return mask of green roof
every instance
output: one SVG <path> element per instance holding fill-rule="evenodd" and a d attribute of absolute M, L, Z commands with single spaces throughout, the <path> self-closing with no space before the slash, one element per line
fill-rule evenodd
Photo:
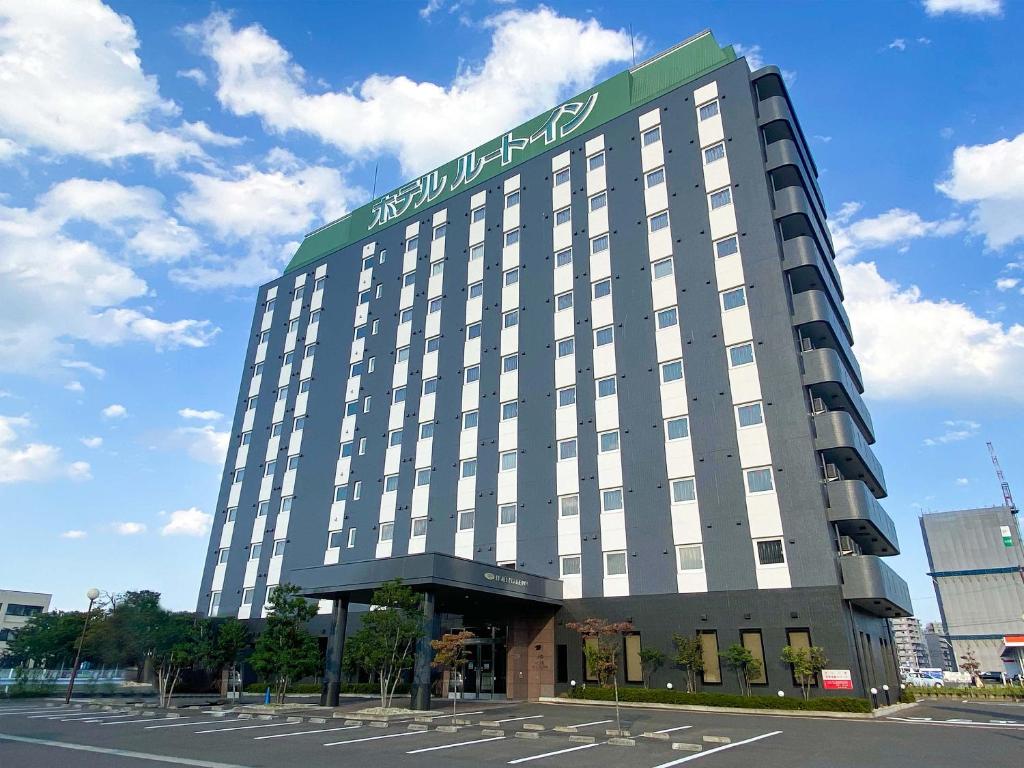
<path fill-rule="evenodd" d="M 736 56 L 731 46 L 720 47 L 709 30 L 705 31 L 626 71 L 621 72 L 544 114 L 540 115 L 409 183 L 380 197 L 306 236 L 286 268 L 285 273 L 301 268 L 322 257 L 371 236 L 376 232 L 413 217 L 418 213 L 509 171 L 522 163 L 571 140 L 580 132 L 591 130 L 681 85 L 734 60 Z"/>

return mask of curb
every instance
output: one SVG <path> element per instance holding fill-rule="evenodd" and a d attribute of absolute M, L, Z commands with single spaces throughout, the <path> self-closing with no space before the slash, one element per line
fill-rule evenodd
<path fill-rule="evenodd" d="M 703 705 L 690 705 L 638 702 L 619 702 L 618 707 L 629 709 L 655 709 L 671 711 L 692 711 L 722 714 L 765 715 L 780 717 L 809 717 L 869 720 L 885 716 L 916 705 L 900 703 L 878 708 L 869 713 L 855 712 L 839 712 L 831 711 L 720 707 Z M 614 707 L 616 702 L 611 701 L 548 697 L 539 697 L 537 702 L 550 704 Z"/>

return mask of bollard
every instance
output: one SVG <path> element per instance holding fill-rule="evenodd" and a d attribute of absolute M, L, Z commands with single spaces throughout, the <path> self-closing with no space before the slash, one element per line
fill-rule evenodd
<path fill-rule="evenodd" d="M 269 685 L 265 690 L 264 703 L 265 705 L 269 705 L 271 702 L 271 689 Z"/>

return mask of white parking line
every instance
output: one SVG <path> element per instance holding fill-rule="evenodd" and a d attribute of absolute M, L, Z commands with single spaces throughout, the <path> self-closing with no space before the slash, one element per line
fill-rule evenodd
<path fill-rule="evenodd" d="M 935 726 L 970 728 L 1005 729 L 1011 729 L 1009 730 L 1024 728 L 1024 723 L 1009 724 L 1001 725 L 969 721 L 956 720 L 938 721 L 932 720 L 928 721 L 897 717 L 888 717 L 887 720 L 896 721 L 913 724 L 921 724 Z"/>
<path fill-rule="evenodd" d="M 774 731 L 751 738 L 723 745 L 718 747 L 661 764 L 653 768 L 667 768 L 698 759 L 729 749 L 754 742 L 777 735 L 781 734 L 783 731 Z"/>
<path fill-rule="evenodd" d="M 531 756 L 520 758 L 514 760 L 508 761 L 508 765 L 514 765 L 544 758 L 559 755 L 584 749 L 591 748 L 605 744 L 607 742 L 594 742 L 596 743 L 584 744 L 568 748 Z"/>
<path fill-rule="evenodd" d="M 279 727 L 289 725 L 295 725 L 295 723 L 285 722 L 281 722 L 279 723 L 275 723 L 252 725 L 239 726 L 224 728 L 202 730 L 194 733 L 199 734 L 252 729 L 255 729 L 273 727 Z"/>
<path fill-rule="evenodd" d="M 687 726 L 682 726 L 664 729 L 653 732 L 661 734 L 692 728 L 693 727 L 689 725 L 685 725 Z"/>
<path fill-rule="evenodd" d="M 423 735 L 427 731 L 411 731 L 405 732 L 353 739 L 323 744 L 325 747 L 376 740 L 383 739 L 417 735 Z"/>
<path fill-rule="evenodd" d="M 417 749 L 408 752 L 405 754 L 416 754 L 426 752 L 448 749 L 463 746 L 499 740 L 503 740 L 507 737 L 501 736 L 484 738 L 431 747 Z"/>
<path fill-rule="evenodd" d="M 60 708 L 51 706 L 43 709 L 38 706 L 22 706 L 18 707 L 4 707 L 0 708 L 0 714 L 18 714 L 30 711 L 34 712 L 47 711 L 54 712 L 60 709 L 69 709 L 67 708 Z"/>
<path fill-rule="evenodd" d="M 38 714 L 53 714 L 58 710 L 51 708 L 49 709 L 25 710 L 14 712 L 0 712 L 0 716 L 11 715 L 23 715 L 28 716 Z M 79 711 L 75 710 L 67 709 L 63 710 L 65 714 L 72 711 Z"/>
<path fill-rule="evenodd" d="M 532 716 L 525 716 L 510 718 L 499 720 L 493 721 L 499 723 L 503 723 L 524 720 L 535 719 L 544 717 L 544 715 L 534 715 Z"/>
<path fill-rule="evenodd" d="M 20 736 L 0 733 L 0 740 L 8 741 L 101 754 L 129 758 L 136 760 L 144 760 L 175 764 L 181 766 L 193 766 L 197 768 L 245 768 L 236 765 L 210 761 L 108 748 L 43 739 Z"/>
<path fill-rule="evenodd" d="M 75 717 L 94 717 L 100 715 L 101 711 L 96 711 L 84 712 L 80 710 L 67 710 L 56 712 L 52 709 L 44 712 L 28 715 L 28 719 L 57 719 L 70 716 Z M 118 710 L 122 712 L 127 710 Z"/>
<path fill-rule="evenodd" d="M 578 724 L 574 724 L 568 727 L 579 728 L 608 723 L 613 722 L 613 721 L 609 719 L 607 720 L 595 721 L 586 723 Z"/>
<path fill-rule="evenodd" d="M 98 722 L 102 720 L 113 719 L 128 717 L 136 717 L 137 713 L 118 713 L 120 714 L 99 715 L 93 714 L 92 716 L 63 718 L 49 718 L 53 720 L 60 720 L 60 722 L 86 722 L 90 723 L 94 722 Z"/>
<path fill-rule="evenodd" d="M 173 716 L 175 717 L 153 718 L 141 718 L 130 720 L 125 720 L 114 722 L 102 722 L 98 724 L 101 726 L 106 726 L 144 722 L 158 722 L 168 720 L 179 720 L 181 716 Z"/>
<path fill-rule="evenodd" d="M 232 720 L 218 719 L 220 720 L 202 721 L 194 721 L 186 720 L 183 722 L 160 725 L 148 726 L 144 729 L 157 729 L 188 726 L 191 725 L 197 725 L 214 724 L 228 722 L 238 722 L 238 720 Z"/>
<path fill-rule="evenodd" d="M 311 734 L 320 733 L 333 732 L 360 728 L 363 726 L 353 725 L 351 726 L 344 726 L 333 728 L 328 728 L 282 734 L 276 734 L 254 737 L 254 740 L 261 740 L 272 739 Z"/>
<path fill-rule="evenodd" d="M 466 717 L 472 715 L 484 714 L 484 711 L 472 711 L 470 712 L 458 712 L 454 714 L 428 715 L 434 719 L 437 719 L 451 717 Z"/>

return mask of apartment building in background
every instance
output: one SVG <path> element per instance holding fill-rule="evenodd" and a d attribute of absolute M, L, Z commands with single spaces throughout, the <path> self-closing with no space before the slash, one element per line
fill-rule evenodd
<path fill-rule="evenodd" d="M 580 642 L 566 624 L 588 617 L 631 621 L 636 632 L 624 639 L 622 684 L 641 684 L 639 650 L 651 646 L 671 654 L 673 633 L 697 636 L 705 649 L 704 689 L 737 691 L 717 654 L 740 642 L 765 663 L 754 690 L 799 692 L 780 654 L 784 645 L 822 645 L 833 668 L 849 671 L 852 694 L 899 680 L 888 619 L 912 613 L 906 584 L 884 561 L 899 552 L 894 524 L 879 502 L 887 495 L 840 283 L 813 158 L 778 68 L 755 71 L 706 31 L 590 89 L 305 237 L 283 275 L 259 289 L 198 608 L 205 614 L 259 620 L 274 585 L 291 582 L 322 603 L 314 628 L 327 652 L 328 699 L 337 686 L 345 627 L 352 631 L 375 586 L 398 576 L 421 592 L 431 635 L 463 627 L 474 631 L 467 695 L 525 698 L 551 694 L 588 679 Z M 429 646 L 421 642 L 414 676 L 413 705 L 429 700 Z M 682 678 L 670 665 L 654 675 L 655 686 Z"/>
<path fill-rule="evenodd" d="M 34 615 L 48 611 L 52 595 L 45 593 L 26 592 L 14 590 L 0 589 L 0 657 L 6 651 L 9 641 L 17 631 Z"/>
<path fill-rule="evenodd" d="M 958 671 L 958 666 L 953 656 L 951 642 L 946 638 L 944 629 L 941 624 L 930 622 L 924 626 L 923 637 L 928 653 L 928 667 L 937 668 L 945 671 L 954 672 Z"/>
<path fill-rule="evenodd" d="M 890 622 L 897 659 L 901 670 L 917 670 L 923 667 L 931 667 L 930 658 L 922 629 L 921 623 L 915 616 L 892 618 Z"/>
<path fill-rule="evenodd" d="M 923 514 L 919 519 L 946 638 L 951 642 L 956 663 L 962 666 L 962 657 L 969 651 L 973 652 L 983 671 L 1007 672 L 1012 675 L 1021 673 L 1020 648 L 1024 643 L 1024 550 L 1021 543 L 1016 510 L 1005 505 L 983 508 Z"/>

